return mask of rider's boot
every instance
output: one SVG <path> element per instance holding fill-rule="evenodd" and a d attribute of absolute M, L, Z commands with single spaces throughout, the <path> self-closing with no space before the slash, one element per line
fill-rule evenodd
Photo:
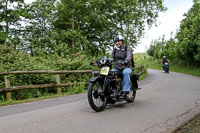
<path fill-rule="evenodd" d="M 135 90 L 140 90 L 142 88 L 135 88 Z"/>

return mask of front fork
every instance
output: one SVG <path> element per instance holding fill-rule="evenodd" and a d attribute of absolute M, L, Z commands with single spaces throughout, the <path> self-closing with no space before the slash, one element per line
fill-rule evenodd
<path fill-rule="evenodd" d="M 90 81 L 90 83 L 93 83 L 97 81 L 98 79 L 100 82 L 100 84 L 103 83 L 102 88 L 101 94 L 100 92 L 98 95 L 98 92 L 94 92 L 95 97 L 97 95 L 102 96 L 106 94 L 107 93 L 106 86 L 107 88 L 109 83 L 107 82 L 109 82 L 108 80 L 108 76 L 106 76 L 100 79 L 97 77 L 93 77 Z"/>
<path fill-rule="evenodd" d="M 103 83 L 102 92 L 105 94 L 103 95 L 107 95 L 107 96 L 111 94 L 112 93 L 112 89 L 110 89 L 114 86 L 111 85 L 111 81 L 108 76 L 105 76 L 104 79 Z M 116 87 L 116 90 L 121 89 L 120 87 L 119 89 L 117 83 L 115 87 Z M 121 85 L 121 84 L 120 83 L 120 85 Z"/>
<path fill-rule="evenodd" d="M 105 76 L 103 84 L 102 92 L 106 92 L 105 91 L 107 84 L 108 80 L 107 82 L 107 78 L 109 77 Z"/>

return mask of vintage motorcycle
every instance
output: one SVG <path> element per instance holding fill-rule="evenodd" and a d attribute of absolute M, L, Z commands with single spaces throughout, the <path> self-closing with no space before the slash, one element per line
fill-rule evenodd
<path fill-rule="evenodd" d="M 99 66 L 99 71 L 94 71 L 92 72 L 94 76 L 95 77 L 91 78 L 90 83 L 88 89 L 88 100 L 89 104 L 93 110 L 97 111 L 95 112 L 103 111 L 108 103 L 113 104 L 116 102 L 124 101 L 124 100 L 130 103 L 134 101 L 136 96 L 136 91 L 138 87 L 137 82 L 138 78 L 139 80 L 139 75 L 133 74 L 130 77 L 131 83 L 130 81 L 131 86 L 131 90 L 127 95 L 126 97 L 122 97 L 122 96 L 123 74 L 121 72 L 112 70 L 112 66 L 114 65 L 113 58 L 102 57 L 100 60 L 95 63 Z"/>

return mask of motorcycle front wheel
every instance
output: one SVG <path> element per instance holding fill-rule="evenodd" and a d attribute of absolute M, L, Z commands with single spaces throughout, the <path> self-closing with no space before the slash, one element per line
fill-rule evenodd
<path fill-rule="evenodd" d="M 165 73 L 169 73 L 169 69 L 167 68 L 165 68 Z"/>
<path fill-rule="evenodd" d="M 95 110 L 97 112 L 103 111 L 105 108 L 107 104 L 107 95 L 106 97 L 102 91 L 102 87 L 101 83 L 100 83 L 97 81 L 94 82 L 89 84 L 88 91 L 88 100 L 89 104 L 93 110 Z"/>

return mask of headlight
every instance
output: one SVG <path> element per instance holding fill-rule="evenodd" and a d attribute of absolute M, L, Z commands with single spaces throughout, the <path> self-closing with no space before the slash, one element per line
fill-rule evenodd
<path fill-rule="evenodd" d="M 93 71 L 92 74 L 94 75 L 98 75 L 99 73 L 99 71 Z"/>
<path fill-rule="evenodd" d="M 101 58 L 100 63 L 102 64 L 106 64 L 107 60 L 107 56 L 106 58 L 105 56 Z"/>

